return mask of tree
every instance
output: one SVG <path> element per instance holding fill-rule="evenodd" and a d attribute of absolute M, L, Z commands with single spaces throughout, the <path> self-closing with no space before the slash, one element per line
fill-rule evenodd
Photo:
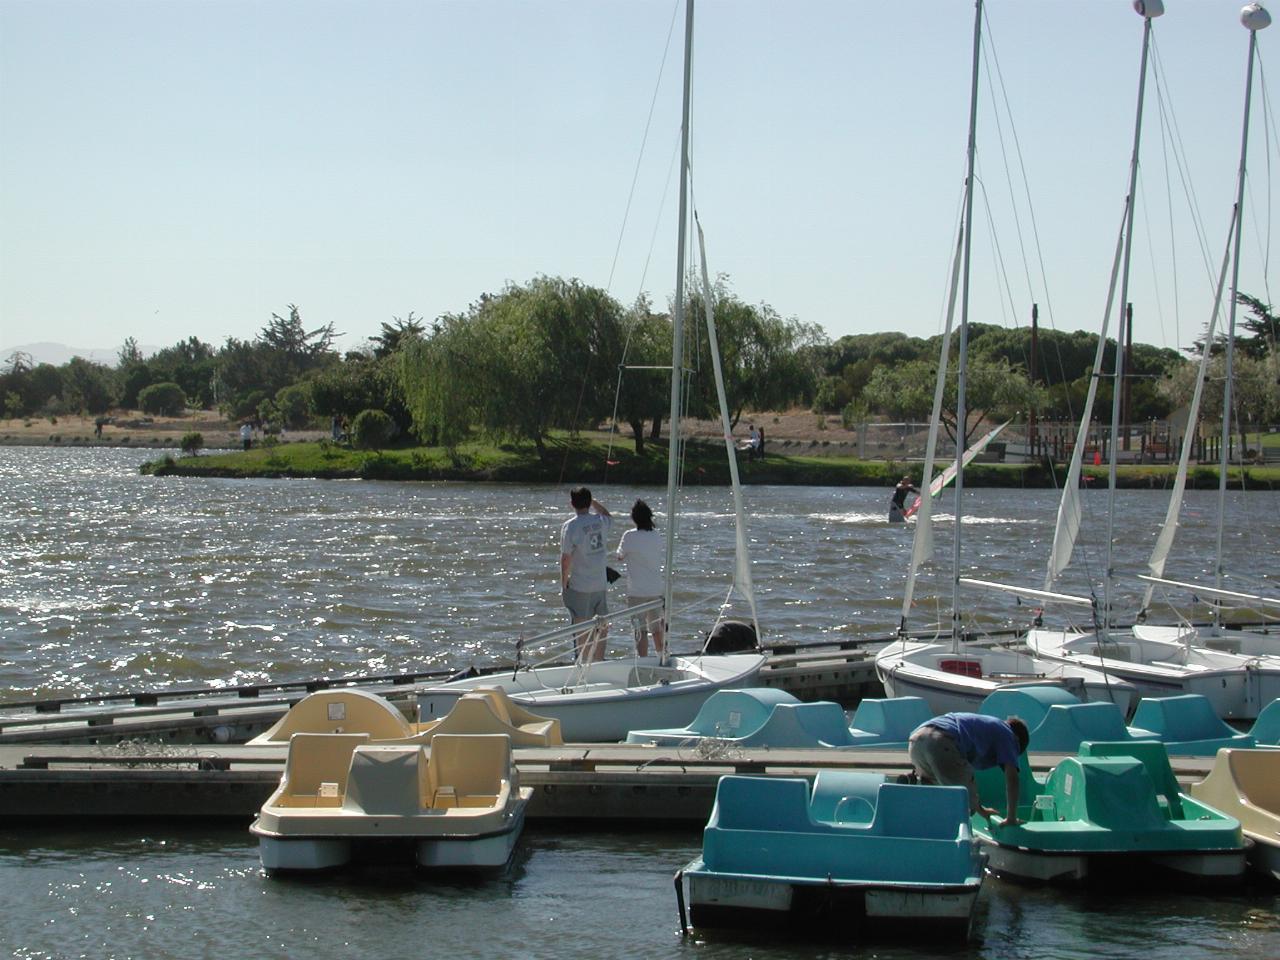
<path fill-rule="evenodd" d="M 713 288 L 713 313 L 720 350 L 726 395 L 730 408 L 731 425 L 735 425 L 745 409 L 776 409 L 812 399 L 816 388 L 815 347 L 822 339 L 821 328 L 782 317 L 767 303 L 754 307 L 744 303 L 729 291 L 726 278 L 720 277 Z M 686 326 L 692 328 L 696 351 L 692 360 L 703 368 L 697 387 L 701 415 L 709 415 L 719 407 L 714 379 L 711 374 L 709 348 L 701 293 L 691 294 L 686 312 Z"/>
<path fill-rule="evenodd" d="M 532 440 L 540 456 L 547 456 L 546 435 L 553 426 L 574 430 L 601 421 L 612 409 L 617 364 L 622 354 L 623 309 L 602 290 L 559 278 L 539 277 L 522 286 L 509 284 L 500 295 L 485 295 L 463 315 L 443 318 L 422 348 L 405 351 L 399 377 L 419 436 L 456 436 L 463 423 L 475 423 L 490 434 Z"/>
<path fill-rule="evenodd" d="M 63 398 L 68 410 L 78 410 L 93 414 L 103 413 L 110 409 L 113 401 L 112 380 L 111 372 L 104 365 L 92 362 L 79 357 L 73 357 L 62 370 Z"/>
<path fill-rule="evenodd" d="M 1233 356 L 1233 415 L 1239 427 L 1241 450 L 1247 450 L 1247 432 L 1250 425 L 1258 426 L 1280 416 L 1280 387 L 1277 383 L 1276 367 L 1280 357 L 1256 358 L 1243 354 Z M 1201 401 L 1200 416 L 1202 423 L 1222 423 L 1225 376 L 1225 353 L 1211 358 Z M 1162 384 L 1163 392 L 1171 405 L 1184 406 L 1191 402 L 1198 373 L 1199 363 L 1188 363 Z M 1188 424 L 1188 434 L 1196 429 L 1196 424 Z"/>
<path fill-rule="evenodd" d="M 284 388 L 277 393 L 275 403 L 283 425 L 290 429 L 299 429 L 305 427 L 311 419 L 310 398 L 310 392 L 304 385 L 296 384 Z"/>
<path fill-rule="evenodd" d="M 204 439 L 202 433 L 198 432 L 188 432 L 181 437 L 180 444 L 180 449 L 188 455 L 195 456 L 204 445 Z"/>
<path fill-rule="evenodd" d="M 169 416 L 179 415 L 185 410 L 186 398 L 182 389 L 177 383 L 168 382 L 151 385 L 143 389 L 138 396 L 139 407 L 144 412 L 152 415 Z"/>
<path fill-rule="evenodd" d="M 218 365 L 214 348 L 195 337 L 189 337 L 157 352 L 146 363 L 145 368 L 149 377 L 148 383 L 167 382 L 178 383 L 191 405 L 206 409 L 217 403 L 216 388 Z"/>
<path fill-rule="evenodd" d="M 414 318 L 411 310 L 406 319 L 393 316 L 393 324 L 381 323 L 381 333 L 370 339 L 374 346 L 374 359 L 383 359 L 395 353 L 405 341 L 412 339 L 420 339 L 424 334 L 424 327 L 421 321 Z"/>
<path fill-rule="evenodd" d="M 389 444 L 395 435 L 395 426 L 392 420 L 384 411 L 371 409 L 363 411 L 357 415 L 351 426 L 352 445 L 357 449 L 380 450 Z"/>
<path fill-rule="evenodd" d="M 651 367 L 655 369 L 622 369 L 619 382 L 618 417 L 631 428 L 635 453 L 643 455 L 646 422 L 652 421 L 660 424 L 669 407 L 670 389 L 670 372 L 661 368 L 670 366 L 671 350 L 671 326 L 668 318 L 651 312 L 646 299 L 640 298 L 627 325 L 628 334 L 623 362 L 626 367 Z"/>
<path fill-rule="evenodd" d="M 985 418 L 1008 419 L 1040 406 L 1043 392 L 1029 382 L 1024 371 L 1005 362 L 970 358 L 966 371 L 966 420 L 961 433 L 957 423 L 957 376 L 953 364 L 949 367 L 940 418 L 947 434 L 963 448 L 969 447 L 973 433 Z M 881 366 L 874 373 L 864 392 L 864 397 L 871 407 L 895 419 L 927 420 L 931 416 L 937 367 L 925 361 L 916 361 L 899 366 Z"/>

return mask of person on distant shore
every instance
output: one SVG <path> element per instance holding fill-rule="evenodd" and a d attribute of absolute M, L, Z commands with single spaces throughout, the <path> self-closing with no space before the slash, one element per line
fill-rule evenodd
<path fill-rule="evenodd" d="M 571 489 L 570 500 L 576 514 L 563 524 L 561 530 L 561 582 L 563 602 L 571 615 L 571 622 L 576 624 L 607 614 L 607 537 L 612 524 L 611 514 L 604 506 L 594 499 L 586 486 Z M 603 623 L 597 628 L 583 631 L 575 636 L 575 648 L 579 662 L 604 659 L 608 623 Z"/>
<path fill-rule="evenodd" d="M 905 505 L 907 496 L 911 493 L 920 494 L 918 488 L 914 485 L 910 476 L 906 474 L 897 484 L 891 499 L 888 518 L 890 523 L 900 523 L 905 522 Z"/>
<path fill-rule="evenodd" d="M 340 442 L 343 434 L 342 425 L 342 419 L 338 414 L 334 414 L 331 419 L 331 438 L 332 442 L 336 443 Z"/>
<path fill-rule="evenodd" d="M 1001 825 L 1012 826 L 1021 822 L 1017 816 L 1020 788 L 1019 771 L 1020 757 L 1027 749 L 1029 734 L 1025 721 L 1012 715 L 1003 720 L 985 715 L 968 713 L 948 713 L 931 719 L 917 727 L 910 736 L 908 754 L 920 783 L 965 786 L 969 793 L 971 813 L 980 813 L 989 819 L 1000 811 L 981 805 L 974 772 L 999 766 L 1005 773 L 1006 813 Z"/>
<path fill-rule="evenodd" d="M 253 430 L 249 422 L 246 421 L 241 425 L 239 433 L 243 449 L 246 451 L 250 449 L 252 444 Z"/>
<path fill-rule="evenodd" d="M 654 530 L 652 509 L 641 499 L 636 499 L 630 514 L 636 528 L 623 533 L 616 556 L 626 564 L 627 582 L 627 606 L 633 606 L 650 601 L 664 599 L 665 589 L 663 574 L 665 555 L 665 540 Z M 665 659 L 665 630 L 663 609 L 652 609 L 632 617 L 637 654 L 642 657 L 648 655 L 648 636 L 652 633 L 655 654 Z"/>
<path fill-rule="evenodd" d="M 760 435 L 755 425 L 750 423 L 748 433 L 749 437 L 748 456 L 748 460 L 752 461 L 757 458 L 760 445 Z"/>
<path fill-rule="evenodd" d="M 758 435 L 757 442 L 757 458 L 763 461 L 765 454 L 765 435 L 764 428 L 762 427 L 757 430 Z"/>

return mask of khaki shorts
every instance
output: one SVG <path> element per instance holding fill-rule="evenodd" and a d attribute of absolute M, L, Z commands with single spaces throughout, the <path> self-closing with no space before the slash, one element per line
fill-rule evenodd
<path fill-rule="evenodd" d="M 943 731 L 931 726 L 923 726 L 911 734 L 908 749 L 908 755 L 922 782 L 935 784 L 965 786 L 969 792 L 971 812 L 977 812 L 979 805 L 978 793 L 973 767 L 960 751 L 955 741 Z"/>
<path fill-rule="evenodd" d="M 575 622 L 590 619 L 599 615 L 604 615 L 608 614 L 606 590 L 586 592 L 565 588 L 563 592 L 563 601 Z"/>

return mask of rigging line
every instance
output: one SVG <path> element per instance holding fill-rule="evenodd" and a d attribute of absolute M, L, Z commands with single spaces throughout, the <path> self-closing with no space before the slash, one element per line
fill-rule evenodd
<path fill-rule="evenodd" d="M 672 179 L 675 175 L 679 165 L 680 140 L 677 136 L 668 167 L 668 172 L 661 197 L 658 204 L 658 215 L 656 216 L 649 246 L 638 286 L 637 298 L 643 295 L 644 287 L 648 272 L 658 240 L 658 236 L 662 225 L 662 211 L 666 205 L 666 199 L 669 194 Z"/>
<path fill-rule="evenodd" d="M 991 243 L 996 272 L 1003 290 L 1003 296 L 996 297 L 1000 305 L 1002 318 L 1006 327 L 1010 327 L 1010 314 L 1014 311 L 1013 294 L 1003 254 L 995 224 L 989 196 L 985 189 L 985 183 L 980 177 L 975 175 L 975 184 L 979 189 L 982 198 L 983 208 L 987 215 L 988 235 Z"/>
<path fill-rule="evenodd" d="M 1174 106 L 1163 93 L 1166 89 L 1162 64 L 1156 49 L 1153 64 L 1158 74 L 1157 85 L 1157 100 L 1161 113 L 1162 130 L 1167 128 L 1173 147 L 1171 154 L 1175 162 L 1195 233 L 1200 249 L 1202 261 L 1211 289 L 1215 287 L 1215 273 L 1212 266 L 1213 258 L 1210 253 L 1210 246 L 1204 228 L 1204 217 L 1201 211 L 1187 161 L 1188 155 Z M 1153 36 L 1153 48 L 1156 43 Z"/>
<path fill-rule="evenodd" d="M 607 290 L 611 290 L 617 264 L 631 209 L 652 124 L 662 78 L 669 54 L 680 5 L 678 1 L 673 5 L 673 13 L 655 83 L 648 114 L 625 208 L 606 287 Z"/>
<path fill-rule="evenodd" d="M 1181 324 L 1179 272 L 1176 268 L 1177 233 L 1175 226 L 1172 198 L 1172 181 L 1170 177 L 1170 137 L 1165 121 L 1162 99 L 1163 90 L 1154 60 L 1152 67 L 1157 104 L 1157 115 L 1160 120 L 1160 140 L 1165 189 L 1165 207 L 1168 214 L 1168 239 L 1171 263 L 1175 264 L 1172 272 L 1174 337 L 1180 339 Z M 1156 261 L 1154 234 L 1149 215 L 1150 206 L 1145 202 L 1145 178 L 1140 183 L 1144 198 L 1143 211 L 1143 222 L 1146 229 L 1146 244 L 1151 262 L 1153 280 L 1159 276 Z M 1153 288 L 1156 300 L 1156 312 L 1162 340 L 1165 346 L 1170 346 L 1159 282 L 1153 282 Z M 1212 274 L 1209 278 L 1212 285 Z"/>
<path fill-rule="evenodd" d="M 1018 207 L 1013 188 L 1013 180 L 1009 164 L 1008 150 L 1005 141 L 1004 125 L 1001 120 L 1001 104 L 997 97 L 996 84 L 989 84 L 988 95 L 992 105 L 992 116 L 994 121 L 1008 190 L 1011 209 L 1023 265 L 1023 272 L 1029 300 L 1034 302 L 1035 294 L 1029 270 L 1021 219 L 1018 214 Z M 983 55 L 987 65 L 987 73 L 995 78 L 999 86 L 1012 136 L 1015 131 L 1013 118 L 995 50 L 989 20 L 985 26 L 988 42 L 983 45 Z M 1016 311 L 1011 290 L 1009 300 L 1011 312 Z M 989 199 L 984 199 L 984 203 L 991 218 Z M 987 12 L 984 7 L 984 20 Z"/>
<path fill-rule="evenodd" d="M 1152 273 L 1152 292 L 1155 302 L 1155 309 L 1164 342 L 1168 345 L 1167 334 L 1165 330 L 1165 315 L 1161 287 L 1158 281 L 1159 271 L 1154 240 L 1154 232 L 1149 213 L 1151 206 L 1146 200 L 1145 181 L 1139 180 L 1138 189 L 1143 198 L 1142 208 L 1144 233 L 1144 238 Z M 1173 238 L 1172 223 L 1172 205 L 1167 176 L 1165 195 L 1167 208 L 1170 212 L 1170 258 L 1172 265 L 1174 331 L 1181 330 L 1177 262 L 1176 243 Z M 1133 377 L 1133 370 L 1126 370 L 1127 376 Z"/>
<path fill-rule="evenodd" d="M 1036 252 L 1045 305 L 1050 329 L 1057 331 L 1052 298 L 1050 294 L 1042 247 L 1034 205 L 1032 201 L 1024 157 L 1016 127 L 1012 121 L 1012 111 L 1008 102 L 1007 87 L 1004 81 L 998 58 L 994 51 L 991 28 L 989 20 L 985 26 L 995 65 L 995 69 L 1005 101 L 1005 109 L 1010 118 L 1010 129 L 1026 199 L 1026 203 L 1032 236 L 1033 246 Z M 983 11 L 984 20 L 988 19 L 985 7 Z"/>

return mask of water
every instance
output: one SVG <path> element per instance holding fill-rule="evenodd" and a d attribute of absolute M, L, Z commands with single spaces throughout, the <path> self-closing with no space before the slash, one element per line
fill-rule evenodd
<path fill-rule="evenodd" d="M 0 699 L 396 671 L 492 662 L 509 651 L 515 636 L 560 624 L 557 530 L 568 511 L 565 486 L 157 479 L 138 476 L 136 451 L 0 447 Z M 390 956 L 671 957 L 1132 957 L 1280 956 L 1280 904 L 1271 888 L 1214 896 L 1089 895 L 988 882 L 971 945 L 947 951 L 883 943 L 860 947 L 680 939 L 671 876 L 698 849 L 698 832 L 588 832 L 531 824 L 513 866 L 499 879 L 445 883 L 378 871 L 299 881 L 263 877 L 246 829 L 141 824 L 90 830 L 0 825 L 0 889 L 5 890 L 0 950 L 19 957 L 339 957 L 374 951 Z M 887 633 L 896 626 L 910 533 L 884 523 L 887 489 L 755 487 L 747 490 L 762 625 L 769 639 L 805 642 Z M 977 490 L 967 493 L 964 558 L 978 577 L 1034 585 L 1039 582 L 1057 505 L 1053 492 Z M 699 599 L 720 600 L 733 549 L 727 491 L 689 490 L 681 520 L 679 609 Z M 1226 564 L 1243 589 L 1275 583 L 1279 494 L 1230 497 Z M 1167 501 L 1161 493 L 1141 491 L 1118 495 L 1116 567 L 1123 577 L 1141 568 Z M 1212 569 L 1217 495 L 1194 492 L 1184 516 L 1170 576 L 1203 577 Z M 659 508 L 662 490 L 601 486 L 594 491 L 620 518 L 638 494 Z M 1029 610 L 999 597 L 974 599 L 992 625 L 1027 621 Z M 946 571 L 921 585 L 921 621 L 950 606 Z M 943 498 L 938 541 L 941 565 L 949 568 L 951 500 Z M 703 610 L 676 622 L 676 647 L 689 643 L 710 614 Z M 1105 497 L 1085 495 L 1086 535 L 1105 525 Z M 1079 554 L 1081 574 L 1102 569 L 1102 551 L 1087 543 Z M 1131 611 L 1138 589 L 1125 581 L 1118 608 Z"/>

